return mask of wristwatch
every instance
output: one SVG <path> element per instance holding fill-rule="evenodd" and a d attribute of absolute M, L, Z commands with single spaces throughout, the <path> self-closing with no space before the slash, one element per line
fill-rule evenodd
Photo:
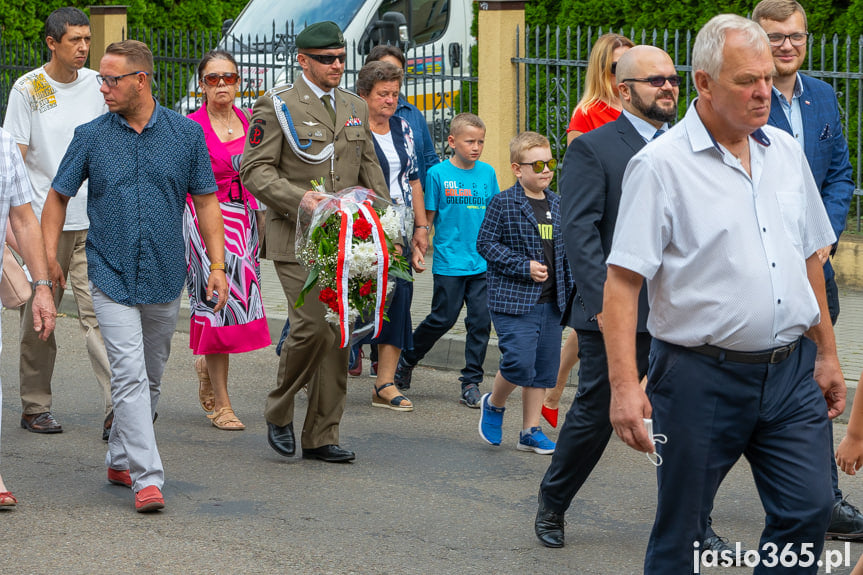
<path fill-rule="evenodd" d="M 215 262 L 210 264 L 209 269 L 210 267 L 210 271 L 221 270 L 225 271 L 225 263 L 223 262 Z"/>
<path fill-rule="evenodd" d="M 34 289 L 39 286 L 46 286 L 50 289 L 53 289 L 53 283 L 51 280 L 45 279 L 41 279 L 33 282 L 33 285 Z"/>

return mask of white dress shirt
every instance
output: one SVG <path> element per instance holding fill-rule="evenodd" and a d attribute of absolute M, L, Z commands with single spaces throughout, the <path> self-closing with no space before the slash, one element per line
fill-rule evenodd
<path fill-rule="evenodd" d="M 319 100 L 325 95 L 329 95 L 331 106 L 332 104 L 334 111 L 336 106 L 335 89 L 330 89 L 329 91 L 325 91 L 313 82 L 306 79 L 303 74 L 301 77 L 304 82 L 305 82 Z"/>
<path fill-rule="evenodd" d="M 836 240 L 801 146 L 787 133 L 767 125 L 749 137 L 751 178 L 737 158 L 718 145 L 699 118 L 694 101 L 683 119 L 665 135 L 641 150 L 629 163 L 623 181 L 621 205 L 608 263 L 634 271 L 647 279 L 650 308 L 647 328 L 653 336 L 671 343 L 689 347 L 707 344 L 738 351 L 757 351 L 790 343 L 819 321 L 819 308 L 807 277 L 805 259 L 818 249 L 831 244 Z"/>

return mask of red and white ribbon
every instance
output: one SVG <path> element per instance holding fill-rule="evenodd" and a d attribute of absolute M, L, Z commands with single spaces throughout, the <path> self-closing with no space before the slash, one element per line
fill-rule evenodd
<path fill-rule="evenodd" d="M 367 200 L 359 205 L 359 211 L 372 226 L 372 236 L 377 259 L 376 280 L 376 295 L 374 317 L 374 337 L 378 336 L 382 328 L 384 319 L 384 312 L 388 281 L 389 255 L 384 231 L 377 213 L 372 207 L 371 201 Z"/>

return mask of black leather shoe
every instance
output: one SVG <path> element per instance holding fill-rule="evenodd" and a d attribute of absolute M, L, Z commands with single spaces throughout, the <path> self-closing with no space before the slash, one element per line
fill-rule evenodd
<path fill-rule="evenodd" d="M 536 535 L 542 544 L 547 547 L 554 548 L 560 548 L 564 546 L 564 514 L 554 512 L 545 507 L 540 493 L 538 499 L 538 507 L 534 525 Z"/>
<path fill-rule="evenodd" d="M 302 457 L 305 459 L 318 459 L 326 462 L 341 463 L 352 462 L 355 458 L 355 453 L 341 448 L 337 445 L 325 445 L 320 447 L 311 449 L 303 449 Z"/>
<path fill-rule="evenodd" d="M 713 530 L 711 526 L 708 526 L 705 533 L 705 536 L 701 544 L 701 551 L 715 551 L 719 553 L 732 550 L 726 538 L 718 536 Z"/>
<path fill-rule="evenodd" d="M 863 514 L 853 505 L 846 501 L 848 499 L 842 499 L 834 504 L 831 516 L 831 520 L 826 533 L 826 539 L 832 539 L 854 541 L 863 540 Z"/>
<path fill-rule="evenodd" d="M 281 427 L 271 423 L 267 422 L 268 432 L 267 437 L 269 445 L 279 454 L 287 457 L 291 457 L 295 455 L 296 447 L 293 426 L 292 422 L 285 426 Z"/>
<path fill-rule="evenodd" d="M 38 414 L 22 414 L 20 423 L 22 428 L 34 433 L 47 434 L 62 433 L 62 427 L 49 411 Z"/>
<path fill-rule="evenodd" d="M 715 552 L 717 560 L 724 566 L 743 566 L 743 557 L 745 552 L 742 548 L 738 554 L 736 549 L 730 546 L 727 538 L 718 536 L 713 530 L 712 526 L 708 525 L 704 538 L 701 544 L 701 553 L 710 551 Z M 726 561 L 733 559 L 733 564 L 726 565 Z"/>

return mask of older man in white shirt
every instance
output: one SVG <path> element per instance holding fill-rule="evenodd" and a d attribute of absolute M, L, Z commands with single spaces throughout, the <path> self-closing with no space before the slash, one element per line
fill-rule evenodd
<path fill-rule="evenodd" d="M 759 549 L 764 563 L 754 571 L 760 574 L 774 556 L 789 548 L 799 560 L 788 573 L 815 573 L 831 511 L 829 419 L 844 410 L 845 388 L 828 313 L 818 250 L 836 240 L 803 152 L 793 138 L 767 124 L 774 67 L 766 35 L 757 24 L 735 15 L 720 15 L 711 20 L 699 33 L 693 49 L 693 75 L 699 96 L 678 126 L 634 157 L 624 177 L 622 202 L 609 263 L 603 312 L 612 394 L 610 417 L 617 434 L 634 449 L 649 453 L 656 450 L 643 420 L 653 419 L 653 430 L 668 437 L 659 450 L 657 513 L 644 564 L 645 574 L 691 573 L 699 570 L 699 547 L 715 492 L 726 473 L 742 455 L 749 461 L 767 516 Z M 643 280 L 647 279 L 650 307 L 648 325 L 653 341 L 646 394 L 639 385 L 634 349 L 637 296 Z"/>

